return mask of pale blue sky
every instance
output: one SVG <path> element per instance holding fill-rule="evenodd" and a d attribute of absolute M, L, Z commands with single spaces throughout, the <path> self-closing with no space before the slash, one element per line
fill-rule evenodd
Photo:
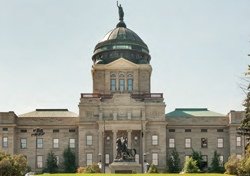
<path fill-rule="evenodd" d="M 151 64 L 153 68 L 151 83 L 151 92 L 163 92 L 166 104 L 166 113 L 181 107 L 206 107 L 210 110 L 225 114 L 232 110 L 242 110 L 241 104 L 245 96 L 239 86 L 250 59 L 247 55 L 250 51 L 250 0 L 136 0 L 120 0 L 125 12 L 125 21 L 128 27 L 137 33 L 149 47 L 151 56 Z M 91 64 L 91 58 L 93 50 L 98 41 L 110 30 L 114 28 L 118 21 L 118 12 L 115 0 L 0 0 L 0 111 L 15 111 L 18 115 L 39 108 L 66 108 L 77 113 L 80 94 L 92 92 Z"/>

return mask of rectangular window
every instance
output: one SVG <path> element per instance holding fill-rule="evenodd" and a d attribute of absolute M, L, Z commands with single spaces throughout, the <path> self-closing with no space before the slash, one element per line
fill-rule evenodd
<path fill-rule="evenodd" d="M 72 139 L 72 137 L 69 141 L 69 147 L 71 148 L 75 148 L 75 139 Z"/>
<path fill-rule="evenodd" d="M 38 138 L 37 141 L 37 148 L 43 148 L 43 139 L 42 138 Z"/>
<path fill-rule="evenodd" d="M 120 79 L 119 82 L 119 89 L 120 91 L 124 91 L 125 89 L 125 80 L 124 79 Z"/>
<path fill-rule="evenodd" d="M 53 129 L 53 133 L 59 133 L 59 129 Z"/>
<path fill-rule="evenodd" d="M 92 145 L 93 141 L 91 140 L 93 140 L 92 135 L 87 135 L 87 139 L 86 144 L 88 145 Z"/>
<path fill-rule="evenodd" d="M 27 147 L 27 139 L 25 138 L 21 138 L 20 141 L 20 145 L 21 149 L 26 149 Z"/>
<path fill-rule="evenodd" d="M 110 155 L 109 154 L 105 154 L 105 164 L 109 164 L 110 160 Z"/>
<path fill-rule="evenodd" d="M 224 144 L 223 138 L 218 138 L 217 141 L 217 147 L 219 148 L 223 148 Z"/>
<path fill-rule="evenodd" d="M 207 138 L 201 138 L 201 148 L 207 148 L 208 146 L 208 142 Z"/>
<path fill-rule="evenodd" d="M 53 148 L 59 148 L 59 139 L 55 138 L 54 140 L 53 138 Z"/>
<path fill-rule="evenodd" d="M 217 129 L 217 132 L 224 132 L 224 129 Z"/>
<path fill-rule="evenodd" d="M 185 141 L 185 148 L 191 148 L 191 138 L 186 138 Z"/>
<path fill-rule="evenodd" d="M 169 148 L 175 148 L 175 139 L 174 138 L 170 138 L 169 141 Z"/>
<path fill-rule="evenodd" d="M 21 129 L 20 132 L 23 133 L 27 133 L 27 129 Z"/>
<path fill-rule="evenodd" d="M 152 164 L 156 165 L 157 167 L 158 163 L 158 153 L 152 153 Z"/>
<path fill-rule="evenodd" d="M 111 79 L 110 86 L 111 91 L 115 91 L 116 89 L 116 79 Z"/>
<path fill-rule="evenodd" d="M 69 129 L 69 132 L 75 132 L 75 129 Z"/>
<path fill-rule="evenodd" d="M 239 147 L 241 146 L 241 136 L 237 136 L 236 139 L 236 146 Z"/>
<path fill-rule="evenodd" d="M 224 164 L 224 159 L 223 155 L 220 155 L 219 158 L 219 162 L 220 166 L 223 166 Z"/>
<path fill-rule="evenodd" d="M 43 156 L 37 156 L 37 168 L 43 168 Z"/>
<path fill-rule="evenodd" d="M 202 160 L 201 164 L 206 168 L 208 167 L 208 156 L 206 155 L 202 155 Z"/>
<path fill-rule="evenodd" d="M 158 145 L 158 136 L 156 135 L 152 135 L 152 145 Z"/>
<path fill-rule="evenodd" d="M 87 157 L 86 160 L 87 158 L 86 163 L 88 165 L 92 165 L 92 153 L 87 153 Z"/>
<path fill-rule="evenodd" d="M 191 129 L 185 129 L 185 132 L 191 132 Z"/>
<path fill-rule="evenodd" d="M 207 132 L 207 129 L 201 129 L 201 132 Z"/>
<path fill-rule="evenodd" d="M 169 132 L 175 132 L 175 129 L 169 129 Z"/>
<path fill-rule="evenodd" d="M 2 128 L 3 131 L 8 131 L 8 128 Z"/>
<path fill-rule="evenodd" d="M 8 137 L 3 137 L 2 140 L 2 146 L 3 148 L 7 148 L 8 146 Z"/>
<path fill-rule="evenodd" d="M 128 91 L 132 91 L 133 89 L 133 79 L 128 79 L 127 82 Z"/>

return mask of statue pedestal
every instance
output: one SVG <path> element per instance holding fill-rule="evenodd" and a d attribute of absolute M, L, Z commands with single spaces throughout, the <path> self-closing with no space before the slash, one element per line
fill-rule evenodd
<path fill-rule="evenodd" d="M 142 173 L 142 169 L 141 164 L 139 164 L 135 162 L 114 162 L 109 165 L 111 172 L 112 173 Z"/>

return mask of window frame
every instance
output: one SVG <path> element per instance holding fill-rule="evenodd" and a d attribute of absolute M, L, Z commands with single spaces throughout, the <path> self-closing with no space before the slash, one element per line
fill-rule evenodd
<path fill-rule="evenodd" d="M 37 155 L 36 158 L 37 156 L 36 161 L 36 168 L 43 168 L 43 156 L 41 155 Z M 41 160 L 39 160 L 40 157 Z"/>
<path fill-rule="evenodd" d="M 185 148 L 192 148 L 192 142 L 191 138 L 185 138 Z M 190 142 L 187 141 L 188 139 L 189 141 Z M 188 146 L 188 144 L 189 144 L 189 145 Z"/>
<path fill-rule="evenodd" d="M 42 149 L 43 147 L 43 138 L 37 138 L 36 141 L 36 148 L 38 149 Z M 40 141 L 41 141 L 41 143 L 37 142 Z"/>
<path fill-rule="evenodd" d="M 93 154 L 91 153 L 86 153 L 86 165 L 89 166 L 87 165 L 92 165 L 93 163 Z"/>
<path fill-rule="evenodd" d="M 27 149 L 27 138 L 20 138 L 20 148 L 23 149 Z M 23 142 L 24 141 L 26 142 Z"/>
<path fill-rule="evenodd" d="M 8 148 L 8 137 L 7 136 L 3 136 L 2 139 L 2 148 Z"/>
<path fill-rule="evenodd" d="M 218 138 L 217 139 L 217 148 L 224 148 L 224 138 L 220 138 L 222 137 Z M 220 142 L 220 140 L 221 140 L 221 141 Z"/>
<path fill-rule="evenodd" d="M 75 148 L 76 139 L 74 138 L 70 138 L 69 141 L 69 148 Z M 73 141 L 73 142 L 72 143 L 72 141 Z"/>
<path fill-rule="evenodd" d="M 119 91 L 125 91 L 125 79 L 124 78 L 120 78 L 119 81 Z"/>
<path fill-rule="evenodd" d="M 127 90 L 129 91 L 133 91 L 133 79 L 132 78 L 128 78 L 127 81 Z M 131 82 L 130 83 L 130 81 L 131 81 Z"/>
<path fill-rule="evenodd" d="M 242 145 L 242 137 L 240 136 L 236 136 L 236 147 L 241 147 Z M 239 139 L 241 140 L 238 140 Z"/>
<path fill-rule="evenodd" d="M 153 163 L 156 167 L 159 163 L 159 157 L 158 153 L 153 152 L 152 155 L 152 165 Z"/>
<path fill-rule="evenodd" d="M 116 79 L 115 78 L 111 78 L 110 81 L 110 90 L 112 91 L 116 91 Z M 113 83 L 113 81 L 114 81 L 114 82 Z"/>
<path fill-rule="evenodd" d="M 158 135 L 154 134 L 156 135 L 152 135 L 151 139 L 152 141 L 152 145 L 154 146 L 158 145 L 159 141 L 159 139 Z"/>
<path fill-rule="evenodd" d="M 86 135 L 86 145 L 88 146 L 92 146 L 93 144 L 93 136 L 91 135 Z M 90 136 L 91 139 L 89 139 Z"/>
<path fill-rule="evenodd" d="M 54 150 L 55 148 L 59 148 L 59 138 L 53 138 L 53 146 Z M 56 143 L 56 141 L 57 141 L 57 142 Z"/>
<path fill-rule="evenodd" d="M 175 148 L 175 138 L 169 138 L 169 148 Z"/>

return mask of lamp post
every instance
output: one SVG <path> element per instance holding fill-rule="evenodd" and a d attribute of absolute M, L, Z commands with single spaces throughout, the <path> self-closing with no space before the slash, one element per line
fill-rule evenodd
<path fill-rule="evenodd" d="M 33 129 L 33 134 L 32 132 L 31 136 L 35 136 L 35 145 L 36 143 L 35 148 L 35 171 L 36 173 L 37 161 L 37 136 L 43 136 L 45 134 L 42 128 L 37 128 L 39 127 Z"/>

